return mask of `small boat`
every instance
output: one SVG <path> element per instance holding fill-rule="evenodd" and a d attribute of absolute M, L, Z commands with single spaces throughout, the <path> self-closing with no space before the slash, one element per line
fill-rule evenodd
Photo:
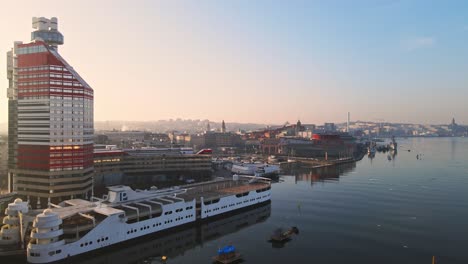
<path fill-rule="evenodd" d="M 244 175 L 257 176 L 262 177 L 275 176 L 279 174 L 280 172 L 280 167 L 277 165 L 268 164 L 264 163 L 234 163 L 231 169 L 231 172 L 235 174 Z"/>
<path fill-rule="evenodd" d="M 271 236 L 270 241 L 271 242 L 285 242 L 291 239 L 292 235 L 294 234 L 298 234 L 299 232 L 298 228 L 294 226 L 289 229 L 285 231 L 284 231 L 280 228 L 276 230 L 275 231 L 273 235 Z"/>
<path fill-rule="evenodd" d="M 213 261 L 216 263 L 221 263 L 225 264 L 234 263 L 239 261 L 242 260 L 241 254 L 237 252 L 236 251 L 235 247 L 231 245 L 228 245 L 218 250 L 218 255 L 213 257 Z"/>

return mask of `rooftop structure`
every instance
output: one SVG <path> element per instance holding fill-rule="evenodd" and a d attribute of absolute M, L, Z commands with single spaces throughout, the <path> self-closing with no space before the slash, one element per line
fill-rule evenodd
<path fill-rule="evenodd" d="M 52 48 L 56 49 L 58 45 L 64 45 L 64 38 L 62 34 L 58 30 L 58 21 L 56 17 L 51 17 L 53 18 L 48 19 L 44 17 L 32 17 L 32 25 L 35 30 L 31 34 L 31 41 L 42 41 Z"/>

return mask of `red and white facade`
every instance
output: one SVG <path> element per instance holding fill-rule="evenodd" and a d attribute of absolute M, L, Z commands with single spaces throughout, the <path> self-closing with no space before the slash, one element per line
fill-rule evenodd
<path fill-rule="evenodd" d="M 14 114 L 9 115 L 9 125 L 16 134 L 11 142 L 18 145 L 11 147 L 14 152 L 15 163 L 10 168 L 10 179 L 12 189 L 22 195 L 41 203 L 42 208 L 49 199 L 55 202 L 76 197 L 87 198 L 92 191 L 93 157 L 93 90 L 79 75 L 59 54 L 57 50 L 57 45 L 63 44 L 63 37 L 57 30 L 57 20 L 41 18 L 32 21 L 36 24 L 37 31 L 33 32 L 33 42 L 26 44 L 15 42 L 15 46 L 8 54 L 8 68 L 10 83 L 8 94 Z"/>

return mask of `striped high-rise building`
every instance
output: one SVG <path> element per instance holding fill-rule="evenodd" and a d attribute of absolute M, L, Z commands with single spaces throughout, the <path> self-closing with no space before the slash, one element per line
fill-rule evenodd
<path fill-rule="evenodd" d="M 9 183 L 10 191 L 14 191 L 41 207 L 46 207 L 48 201 L 55 202 L 76 197 L 87 198 L 92 194 L 93 175 L 93 90 L 75 70 L 65 60 L 58 52 L 58 46 L 63 44 L 63 36 L 58 30 L 56 18 L 48 19 L 41 17 L 33 19 L 33 30 L 30 43 L 15 42 L 13 48 L 7 52 L 7 77 L 9 81 L 8 92 L 9 122 L 8 126 L 9 138 L 8 162 L 9 170 Z"/>

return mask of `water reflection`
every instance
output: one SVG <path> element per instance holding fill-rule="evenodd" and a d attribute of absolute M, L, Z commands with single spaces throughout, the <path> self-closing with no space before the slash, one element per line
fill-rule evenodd
<path fill-rule="evenodd" d="M 315 182 L 334 181 L 338 181 L 340 176 L 344 174 L 355 170 L 356 166 L 356 162 L 351 162 L 353 163 L 349 163 L 332 166 L 317 168 L 305 168 L 297 167 L 291 168 L 285 172 L 288 174 L 295 176 L 295 182 L 306 181 L 311 183 L 312 186 Z"/>
<path fill-rule="evenodd" d="M 211 221 L 193 226 L 170 231 L 163 234 L 159 233 L 152 237 L 139 239 L 131 242 L 131 244 L 126 244 L 108 249 L 104 253 L 103 251 L 89 254 L 82 259 L 78 259 L 70 263 L 87 263 L 91 264 L 120 263 L 131 263 L 146 262 L 151 259 L 160 260 L 162 256 L 166 256 L 170 259 L 182 255 L 187 251 L 208 242 L 238 231 L 247 227 L 266 221 L 271 216 L 271 204 L 267 203 L 254 208 L 245 210 L 235 214 L 214 219 Z"/>
<path fill-rule="evenodd" d="M 451 146 L 450 151 L 451 149 L 451 160 L 455 160 L 456 147 L 457 143 L 457 138 L 451 138 Z"/>
<path fill-rule="evenodd" d="M 389 162 L 393 162 L 392 163 L 393 168 L 395 166 L 395 162 L 397 154 L 397 150 L 396 149 L 394 150 L 390 150 L 387 155 L 387 158 Z"/>

